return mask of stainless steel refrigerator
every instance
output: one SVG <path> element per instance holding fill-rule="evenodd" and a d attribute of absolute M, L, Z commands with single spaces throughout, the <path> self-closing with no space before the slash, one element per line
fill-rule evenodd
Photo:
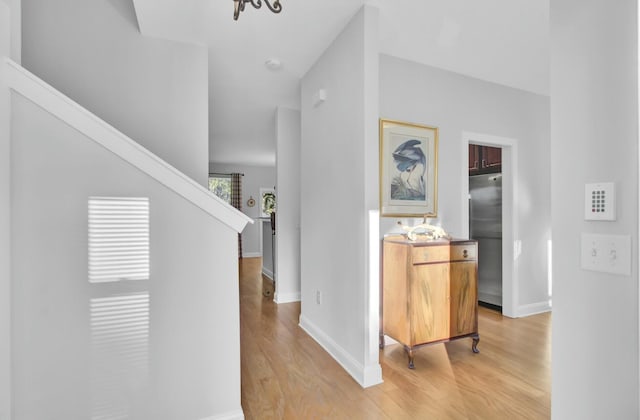
<path fill-rule="evenodd" d="M 475 175 L 469 177 L 469 185 L 470 237 L 478 241 L 478 301 L 502 307 L 502 176 L 499 172 L 492 174 Z"/>

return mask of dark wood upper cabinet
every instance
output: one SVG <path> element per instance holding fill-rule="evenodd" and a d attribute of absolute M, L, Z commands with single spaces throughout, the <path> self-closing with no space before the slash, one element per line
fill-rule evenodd
<path fill-rule="evenodd" d="M 479 145 L 469 144 L 469 175 L 473 175 L 485 173 L 500 172 L 501 170 L 501 153 L 502 149 L 497 147 L 483 146 Z"/>
<path fill-rule="evenodd" d="M 479 149 L 478 151 L 479 146 L 475 145 L 469 144 L 469 171 L 475 170 L 480 168 L 480 162 Z"/>

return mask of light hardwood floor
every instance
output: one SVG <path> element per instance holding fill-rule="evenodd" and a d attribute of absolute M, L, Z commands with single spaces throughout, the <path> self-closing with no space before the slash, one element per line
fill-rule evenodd
<path fill-rule="evenodd" d="M 415 370 L 408 370 L 405 351 L 398 345 L 388 345 L 380 354 L 384 383 L 364 390 L 311 338 L 298 325 L 300 303 L 276 305 L 270 298 L 263 297 L 259 258 L 247 258 L 240 262 L 242 405 L 246 419 L 518 419 L 550 419 L 551 317 L 549 313 L 518 319 L 505 318 L 496 312 L 483 308 L 479 311 L 480 354 L 471 353 L 471 339 L 424 347 L 416 351 Z"/>

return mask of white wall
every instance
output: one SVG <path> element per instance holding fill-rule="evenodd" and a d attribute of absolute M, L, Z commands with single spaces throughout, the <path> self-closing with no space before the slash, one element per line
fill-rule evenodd
<path fill-rule="evenodd" d="M 23 66 L 201 184 L 206 186 L 208 157 L 208 65 L 206 48 L 180 43 L 142 37 L 138 31 L 132 1 L 119 0 L 92 2 L 80 0 L 24 0 L 22 9 L 24 29 L 22 54 Z"/>
<path fill-rule="evenodd" d="M 22 0 L 5 0 L 11 11 L 10 22 L 9 21 L 11 38 L 10 43 L 10 56 L 12 60 L 18 63 L 21 63 L 22 35 Z"/>
<path fill-rule="evenodd" d="M 4 72 L 5 67 L 3 64 L 0 69 L 0 420 L 9 420 L 11 407 L 10 400 L 10 318 L 11 314 L 10 289 L 11 272 L 10 267 L 10 149 L 10 94 L 6 84 Z M 8 4 L 0 1 L 0 59 L 10 56 L 11 32 L 11 10 Z"/>
<path fill-rule="evenodd" d="M 637 4 L 635 0 L 608 1 L 552 0 L 551 5 L 551 97 L 553 260 L 554 296 L 552 371 L 552 417 L 558 419 L 639 418 L 638 326 L 638 128 Z M 632 239 L 632 276 L 610 275 L 580 269 L 580 233 L 592 233 L 630 235 Z M 613 222 L 584 221 L 584 183 L 611 181 L 616 182 L 617 220 Z"/>
<path fill-rule="evenodd" d="M 277 256 L 276 266 L 277 284 L 275 300 L 278 304 L 300 300 L 300 158 L 301 125 L 300 111 L 283 108 L 278 108 L 276 115 L 276 170 L 277 202 L 276 222 L 277 232 L 276 240 Z"/>
<path fill-rule="evenodd" d="M 368 277 L 367 207 L 372 199 L 367 196 L 367 169 L 371 163 L 366 160 L 377 140 L 370 132 L 376 132 L 377 94 L 375 83 L 370 83 L 377 75 L 377 49 L 367 44 L 378 39 L 377 26 L 378 10 L 365 6 L 354 17 L 302 79 L 301 113 L 302 123 L 301 164 L 301 267 L 302 309 L 300 325 L 316 339 L 364 387 L 381 381 L 378 361 L 369 361 L 368 313 L 370 307 L 367 301 Z M 326 89 L 327 101 L 314 107 L 313 97 L 320 89 Z M 316 301 L 317 291 L 321 294 L 320 305 Z"/>
<path fill-rule="evenodd" d="M 235 164 L 224 164 L 211 162 L 209 165 L 209 172 L 229 174 L 230 173 L 243 173 L 242 182 L 242 212 L 253 219 L 260 217 L 260 201 L 259 194 L 260 188 L 273 188 L 276 184 L 276 171 L 275 167 L 263 166 L 254 166 Z M 242 232 L 243 252 L 243 257 L 257 257 L 261 256 L 261 230 L 262 228 L 260 220 L 256 220 L 254 224 L 248 224 Z M 255 207 L 247 207 L 247 201 L 252 196 L 256 202 Z"/>
<path fill-rule="evenodd" d="M 14 420 L 41 418 L 89 418 L 98 414 L 93 402 L 97 398 L 108 398 L 103 413 L 123 414 L 132 418 L 173 419 L 199 419 L 212 417 L 241 418 L 238 271 L 235 242 L 236 232 L 218 222 L 193 205 L 17 94 L 12 98 L 12 124 L 11 176 L 13 196 L 12 208 L 13 324 L 13 384 Z M 87 278 L 87 201 L 90 196 L 150 197 L 150 280 L 101 284 L 89 284 Z M 92 338 L 98 327 L 91 319 L 91 299 L 121 296 L 132 291 L 149 292 L 150 300 L 148 341 L 134 369 L 110 369 L 105 377 L 101 369 L 120 366 L 121 355 L 97 344 Z"/>
<path fill-rule="evenodd" d="M 514 226 L 515 240 L 521 240 L 522 252 L 515 265 L 519 286 L 517 300 L 520 308 L 544 306 L 549 301 L 547 277 L 547 242 L 551 237 L 550 194 L 550 161 L 549 98 L 385 55 L 380 55 L 380 117 L 439 127 L 438 172 L 438 220 L 446 230 L 455 237 L 466 237 L 468 229 L 464 198 L 461 191 L 467 166 L 467 150 L 462 140 L 464 131 L 515 139 L 517 143 L 518 177 L 515 181 L 519 191 L 516 207 L 518 223 Z M 398 218 L 381 218 L 381 235 L 395 229 Z"/>
<path fill-rule="evenodd" d="M 277 252 L 274 252 L 275 247 L 275 240 L 272 229 L 270 219 L 262 219 L 256 223 L 258 223 L 262 231 L 262 274 L 273 280 L 275 276 L 274 273 L 274 262 L 277 257 Z"/>

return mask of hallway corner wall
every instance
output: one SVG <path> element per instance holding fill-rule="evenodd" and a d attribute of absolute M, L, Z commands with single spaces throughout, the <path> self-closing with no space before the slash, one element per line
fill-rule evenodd
<path fill-rule="evenodd" d="M 367 176 L 376 162 L 366 161 L 377 146 L 377 136 L 370 135 L 377 132 L 377 71 L 378 9 L 365 5 L 352 19 L 302 79 L 301 111 L 302 131 L 301 156 L 301 284 L 302 306 L 300 325 L 317 341 L 364 387 L 379 383 L 381 379 L 378 361 L 369 360 L 369 311 L 378 309 L 370 307 L 368 266 L 369 256 L 368 229 L 369 206 L 374 198 L 370 197 Z M 321 89 L 326 91 L 326 101 L 313 100 Z"/>
<path fill-rule="evenodd" d="M 11 122 L 10 101 L 10 92 L 6 82 L 5 66 L 3 61 L 0 65 L 0 420 L 9 420 L 11 416 L 11 304 L 10 296 L 11 274 L 10 260 L 11 234 L 11 219 L 10 210 L 11 206 L 10 153 Z M 11 56 L 11 23 L 12 17 L 10 5 L 5 2 L 0 2 L 0 59 Z"/>
<path fill-rule="evenodd" d="M 300 263 L 300 155 L 301 131 L 300 111 L 283 108 L 278 108 L 276 112 L 276 188 L 277 198 L 276 225 L 277 229 L 276 240 L 276 291 L 274 299 L 278 303 L 285 303 L 301 300 Z"/>
<path fill-rule="evenodd" d="M 551 150 L 554 305 L 552 342 L 552 418 L 639 418 L 639 330 L 638 209 L 639 188 L 638 99 L 638 5 L 636 0 L 607 1 L 553 0 L 551 4 Z M 581 268 L 581 236 L 585 233 L 630 236 L 632 253 L 630 275 L 615 275 Z M 584 219 L 585 183 L 615 182 L 616 221 L 593 221 Z M 615 336 L 614 340 L 597 339 L 600 331 Z"/>

